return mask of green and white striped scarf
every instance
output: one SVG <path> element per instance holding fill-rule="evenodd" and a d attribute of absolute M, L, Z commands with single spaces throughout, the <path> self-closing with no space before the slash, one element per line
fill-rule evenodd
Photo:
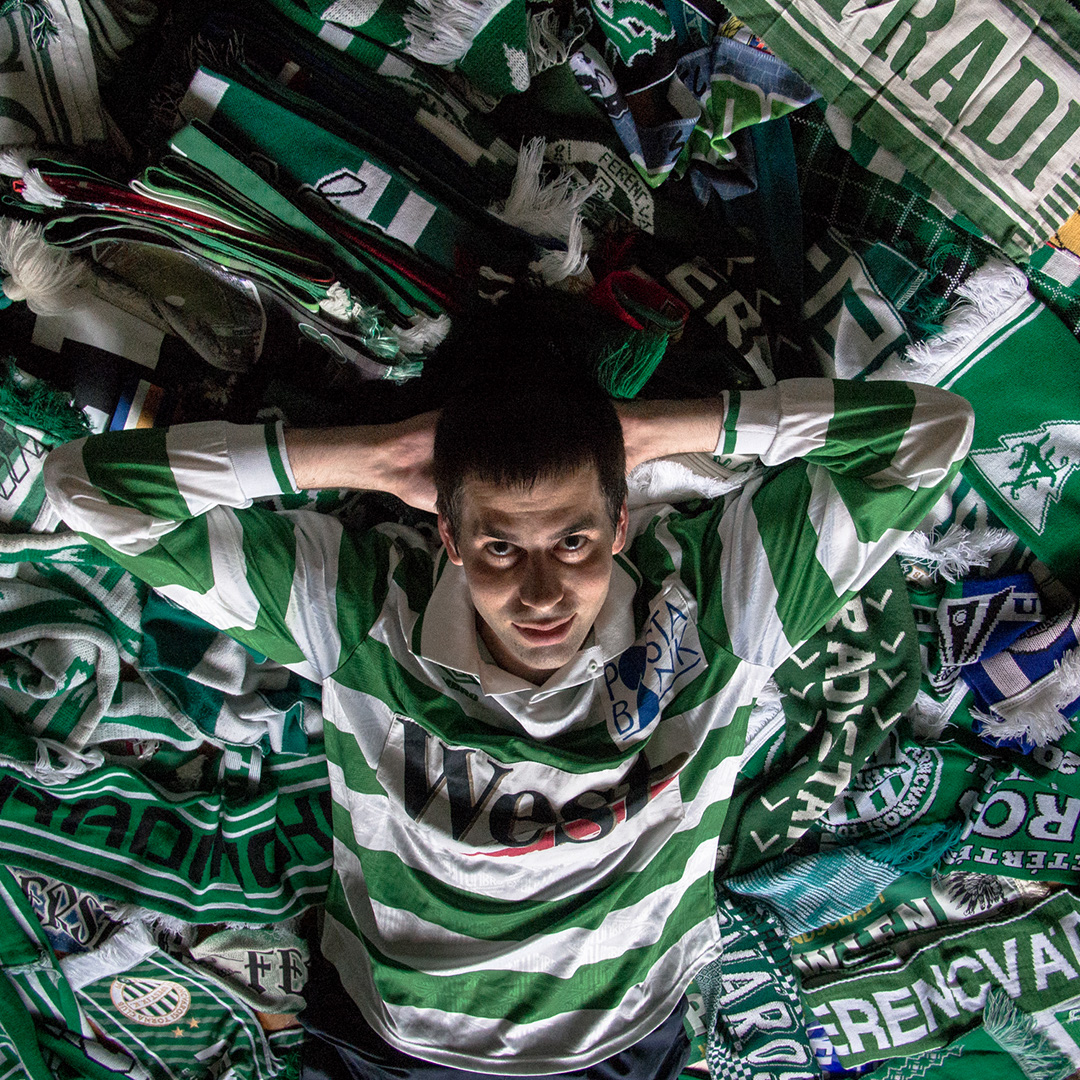
<path fill-rule="evenodd" d="M 992 0 L 850 5 L 840 0 L 736 0 L 728 6 L 776 52 L 886 149 L 1015 257 L 1025 257 L 1075 210 L 1080 192 L 1080 14 L 1064 0 Z"/>
<path fill-rule="evenodd" d="M 98 95 L 97 75 L 91 48 L 91 36 L 79 0 L 39 0 L 35 3 L 4 4 L 0 16 L 0 146 L 82 146 L 105 139 L 105 126 Z"/>

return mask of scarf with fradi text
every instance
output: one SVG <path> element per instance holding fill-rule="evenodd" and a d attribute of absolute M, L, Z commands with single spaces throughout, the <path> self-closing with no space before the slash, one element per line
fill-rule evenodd
<path fill-rule="evenodd" d="M 826 97 L 1014 257 L 1026 257 L 1072 213 L 1080 196 L 1080 97 L 1075 73 L 1080 62 L 1080 14 L 1064 0 L 1049 0 L 1036 6 L 1017 0 L 972 4 L 940 0 L 924 5 L 863 5 L 853 9 L 836 0 L 738 0 L 729 7 Z"/>
<path fill-rule="evenodd" d="M 845 607 L 776 671 L 775 679 L 782 692 L 782 711 L 773 722 L 749 740 L 720 838 L 721 865 L 725 878 L 745 875 L 788 851 L 828 811 L 874 757 L 914 698 L 919 684 L 919 652 L 911 610 L 898 564 L 893 559 Z"/>
<path fill-rule="evenodd" d="M 190 923 L 209 924 L 240 921 L 251 925 L 282 921 L 324 901 L 331 870 L 330 799 L 325 757 L 312 754 L 296 762 L 275 760 L 263 766 L 259 791 L 248 795 L 244 784 L 230 788 L 228 778 L 214 791 L 176 793 L 124 766 L 102 765 L 76 779 L 45 784 L 6 767 L 0 770 L 0 843 L 10 866 L 57 877 L 75 886 L 119 902 L 145 907 Z"/>

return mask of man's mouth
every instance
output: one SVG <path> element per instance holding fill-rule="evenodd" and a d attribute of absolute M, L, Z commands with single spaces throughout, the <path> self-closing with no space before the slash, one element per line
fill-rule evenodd
<path fill-rule="evenodd" d="M 542 645 L 558 644 L 565 640 L 569 634 L 576 615 L 573 615 L 566 619 L 555 623 L 512 624 L 522 637 L 531 644 Z"/>

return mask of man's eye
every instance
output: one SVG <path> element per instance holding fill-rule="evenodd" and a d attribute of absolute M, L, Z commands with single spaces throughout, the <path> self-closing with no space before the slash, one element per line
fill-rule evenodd
<path fill-rule="evenodd" d="M 504 558 L 510 555 L 513 550 L 513 546 L 509 542 L 501 541 L 493 541 L 486 544 L 485 547 L 489 554 L 497 558 Z"/>
<path fill-rule="evenodd" d="M 581 535 L 573 535 L 564 538 L 562 542 L 565 549 L 574 552 L 584 549 L 588 542 L 588 537 Z"/>

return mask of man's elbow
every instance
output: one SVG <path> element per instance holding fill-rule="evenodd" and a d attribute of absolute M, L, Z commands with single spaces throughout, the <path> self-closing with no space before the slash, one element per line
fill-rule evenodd
<path fill-rule="evenodd" d="M 82 449 L 85 439 L 77 440 L 61 444 L 52 449 L 46 457 L 43 466 L 43 478 L 48 498 L 64 522 L 71 528 L 82 531 L 79 522 L 79 506 L 86 503 L 86 496 L 94 490 L 87 477 L 82 462 Z"/>

